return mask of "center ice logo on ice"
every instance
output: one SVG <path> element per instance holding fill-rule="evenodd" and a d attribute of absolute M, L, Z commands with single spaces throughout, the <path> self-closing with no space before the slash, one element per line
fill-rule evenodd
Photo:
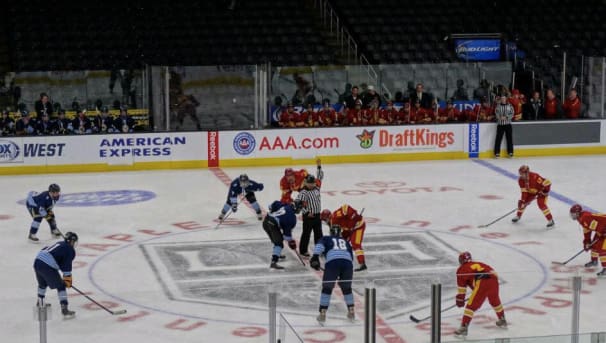
<path fill-rule="evenodd" d="M 360 141 L 360 147 L 364 149 L 368 149 L 368 148 L 372 147 L 373 143 L 374 133 L 375 135 L 375 130 L 371 131 L 364 129 L 362 133 L 356 136 Z"/>
<path fill-rule="evenodd" d="M 157 197 L 154 192 L 142 190 L 113 190 L 109 191 L 86 192 L 62 194 L 60 199 L 57 204 L 58 205 L 68 207 L 82 207 L 105 206 L 113 206 L 147 201 Z M 25 204 L 25 200 L 20 200 L 19 204 Z"/>

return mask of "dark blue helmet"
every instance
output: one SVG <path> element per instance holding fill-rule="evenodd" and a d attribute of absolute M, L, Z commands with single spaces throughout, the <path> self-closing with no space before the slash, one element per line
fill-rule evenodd
<path fill-rule="evenodd" d="M 69 243 L 72 243 L 72 245 L 76 245 L 75 244 L 78 240 L 78 236 L 76 233 L 72 232 L 67 232 L 64 236 L 64 240 Z"/>

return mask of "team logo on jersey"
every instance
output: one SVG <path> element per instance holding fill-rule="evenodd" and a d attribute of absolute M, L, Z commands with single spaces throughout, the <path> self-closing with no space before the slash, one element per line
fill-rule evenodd
<path fill-rule="evenodd" d="M 3 163 L 10 162 L 16 162 L 20 155 L 20 149 L 18 145 L 14 142 L 10 140 L 0 140 L 0 163 L 5 162 Z"/>
<path fill-rule="evenodd" d="M 154 192 L 142 190 L 113 190 L 109 191 L 86 192 L 76 193 L 62 193 L 60 199 L 57 203 L 57 205 L 69 207 L 82 207 L 105 206 L 111 206 L 142 202 L 150 200 L 157 196 Z M 22 200 L 18 202 L 25 205 L 25 200 Z"/>
<path fill-rule="evenodd" d="M 375 130 L 369 131 L 365 129 L 364 129 L 362 133 L 356 136 L 360 141 L 360 147 L 364 149 L 367 149 L 373 146 L 373 139 L 375 132 Z"/>
<path fill-rule="evenodd" d="M 234 137 L 233 144 L 234 150 L 238 153 L 242 155 L 247 155 L 253 152 L 256 145 L 255 139 L 253 135 L 247 132 L 240 132 Z"/>

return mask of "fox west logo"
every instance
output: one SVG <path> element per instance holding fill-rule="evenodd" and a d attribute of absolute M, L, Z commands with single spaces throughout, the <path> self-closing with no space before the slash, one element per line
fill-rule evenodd
<path fill-rule="evenodd" d="M 375 135 L 375 130 L 371 131 L 364 129 L 362 133 L 356 136 L 360 141 L 360 147 L 364 149 L 368 149 L 368 148 L 372 147 L 373 143 L 374 133 Z"/>
<path fill-rule="evenodd" d="M 18 145 L 14 142 L 10 140 L 0 140 L 0 162 L 16 162 L 20 155 L 20 149 Z"/>

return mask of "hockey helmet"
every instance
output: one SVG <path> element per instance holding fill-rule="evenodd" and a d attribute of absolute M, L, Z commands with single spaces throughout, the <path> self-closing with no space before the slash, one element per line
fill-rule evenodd
<path fill-rule="evenodd" d="M 322 210 L 322 211 L 320 215 L 321 220 L 328 223 L 332 215 L 331 211 L 327 209 Z"/>
<path fill-rule="evenodd" d="M 333 236 L 341 236 L 342 229 L 341 229 L 340 225 L 336 224 L 332 224 L 330 228 L 330 235 Z"/>
<path fill-rule="evenodd" d="M 307 175 L 307 177 L 305 179 L 305 183 L 309 185 L 314 185 L 315 187 L 316 179 L 313 175 Z"/>
<path fill-rule="evenodd" d="M 294 170 L 291 168 L 286 168 L 284 172 L 284 175 L 288 177 L 289 176 L 293 176 L 294 174 Z"/>
<path fill-rule="evenodd" d="M 466 251 L 459 253 L 459 262 L 461 265 L 472 260 L 472 256 L 471 256 L 470 252 Z"/>
<path fill-rule="evenodd" d="M 54 183 L 49 185 L 48 190 L 49 193 L 57 193 L 53 198 L 53 199 L 58 200 L 60 195 L 58 193 L 60 193 L 61 191 L 60 187 L 58 184 Z"/>
<path fill-rule="evenodd" d="M 529 166 L 527 165 L 523 165 L 519 167 L 519 174 L 522 175 L 524 174 L 525 176 L 529 171 Z"/>
<path fill-rule="evenodd" d="M 245 188 L 249 186 L 250 185 L 250 181 L 248 176 L 246 175 L 248 174 L 241 174 L 239 177 L 239 181 L 240 187 Z"/>
<path fill-rule="evenodd" d="M 76 245 L 78 241 L 78 236 L 76 233 L 72 232 L 67 232 L 64 236 L 64 240 L 69 243 L 75 248 Z"/>
<path fill-rule="evenodd" d="M 570 209 L 570 215 L 573 220 L 579 219 L 578 218 L 579 216 L 583 209 L 582 209 L 581 205 L 578 204 L 574 204 Z"/>

